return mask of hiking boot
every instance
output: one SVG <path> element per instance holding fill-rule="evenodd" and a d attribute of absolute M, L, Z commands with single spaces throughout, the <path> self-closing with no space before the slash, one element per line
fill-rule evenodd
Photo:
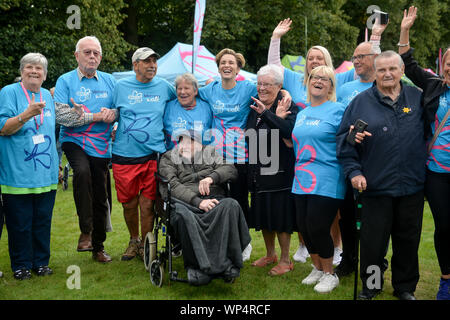
<path fill-rule="evenodd" d="M 126 250 L 122 256 L 121 260 L 123 261 L 127 261 L 131 260 L 137 256 L 135 255 L 139 255 L 139 249 L 140 243 L 139 239 L 131 239 L 129 242 L 129 244 Z M 143 256 L 143 251 L 142 254 Z"/>

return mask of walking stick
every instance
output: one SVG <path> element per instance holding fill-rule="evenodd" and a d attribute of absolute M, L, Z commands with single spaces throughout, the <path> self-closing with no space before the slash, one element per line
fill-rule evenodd
<path fill-rule="evenodd" d="M 360 203 L 361 192 L 357 189 L 353 189 L 354 200 L 356 208 L 355 212 L 356 216 L 356 226 L 355 247 L 355 264 L 354 269 L 355 267 L 354 288 L 354 293 L 353 300 L 357 300 L 357 296 L 358 274 L 359 252 L 360 229 L 361 225 L 361 219 L 362 203 Z"/>

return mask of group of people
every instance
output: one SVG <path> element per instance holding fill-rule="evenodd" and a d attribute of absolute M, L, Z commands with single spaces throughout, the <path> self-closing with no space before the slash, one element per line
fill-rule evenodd
<path fill-rule="evenodd" d="M 193 74 L 178 75 L 174 86 L 156 76 L 158 54 L 148 47 L 138 48 L 132 56 L 134 76 L 116 82 L 111 75 L 98 70 L 102 57 L 101 43 L 93 36 L 78 40 L 75 52 L 78 67 L 58 78 L 53 97 L 42 85 L 47 75 L 47 60 L 40 53 L 29 53 L 22 58 L 20 66 L 21 80 L 0 90 L 0 181 L 12 269 L 16 279 L 28 279 L 33 271 L 38 275 L 49 275 L 51 220 L 58 180 L 58 157 L 55 144 L 55 123 L 61 124 L 60 143 L 73 172 L 73 194 L 81 231 L 77 251 L 91 251 L 94 260 L 106 263 L 112 260 L 103 247 L 112 203 L 108 168 L 111 161 L 117 197 L 122 206 L 130 240 L 121 260 L 129 260 L 144 255 L 143 238 L 153 230 L 155 198 L 158 192 L 155 177 L 157 171 L 167 178 L 176 202 L 172 220 L 177 239 L 181 244 L 185 266 L 194 284 L 206 284 L 215 276 L 236 277 L 252 250 L 249 229 L 261 230 L 266 250 L 265 255 L 251 262 L 251 267 L 262 268 L 270 266 L 269 276 L 280 276 L 295 269 L 290 256 L 291 235 L 297 232 L 300 245 L 292 260 L 303 262 L 310 256 L 313 270 L 300 281 L 320 293 L 330 292 L 339 285 L 339 278 L 352 274 L 358 256 L 355 206 L 361 206 L 360 253 L 360 275 L 363 285 L 359 299 L 372 299 L 383 290 L 383 275 L 389 264 L 385 258 L 391 238 L 393 251 L 391 262 L 393 294 L 401 300 L 413 300 L 419 277 L 418 248 L 421 234 L 424 197 L 428 200 L 435 222 L 435 246 L 441 272 L 437 299 L 450 299 L 450 222 L 448 197 L 450 185 L 449 127 L 450 47 L 443 56 L 443 74 L 439 78 L 418 67 L 409 45 L 409 32 L 417 15 L 417 7 L 405 9 L 397 52 L 379 50 L 381 36 L 387 25 L 375 24 L 370 40 L 357 45 L 351 59 L 355 69 L 336 75 L 330 53 L 323 46 L 314 46 L 307 51 L 305 73 L 297 73 L 283 67 L 280 60 L 280 38 L 290 30 L 291 19 L 282 20 L 273 31 L 268 54 L 268 63 L 257 72 L 257 83 L 235 80 L 246 62 L 242 54 L 226 47 L 216 55 L 219 77 L 201 89 Z M 368 125 L 349 139 L 360 119 Z M 402 84 L 401 77 L 405 73 L 417 87 Z M 373 267 L 380 269 L 373 286 Z M 275 250 L 277 237 L 281 251 L 279 259 Z M 223 186 L 228 181 L 230 186 L 228 197 Z"/>

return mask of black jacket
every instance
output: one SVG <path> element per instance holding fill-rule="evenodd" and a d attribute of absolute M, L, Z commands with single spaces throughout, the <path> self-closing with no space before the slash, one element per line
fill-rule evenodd
<path fill-rule="evenodd" d="M 431 137 L 431 124 L 435 119 L 435 115 L 439 106 L 439 98 L 448 89 L 442 80 L 442 79 L 422 69 L 413 57 L 414 48 L 412 48 L 405 53 L 401 55 L 405 65 L 405 74 L 414 84 L 423 90 L 422 99 L 422 103 L 424 110 L 424 119 L 425 133 L 428 139 Z"/>
<path fill-rule="evenodd" d="M 265 192 L 287 190 L 291 190 L 294 174 L 295 156 L 292 148 L 287 147 L 282 138 L 290 139 L 298 111 L 298 107 L 292 102 L 289 110 L 291 113 L 284 119 L 279 118 L 276 114 L 276 109 L 278 105 L 278 101 L 282 99 L 281 93 L 277 97 L 271 108 L 263 112 L 260 117 L 261 121 L 257 124 L 258 115 L 256 111 L 251 110 L 247 122 L 247 129 L 255 129 L 257 133 L 256 137 L 256 141 L 252 141 L 251 137 L 246 141 L 253 146 L 248 150 L 257 150 L 257 163 L 252 159 L 252 155 L 249 156 L 248 173 L 248 186 L 250 192 Z M 262 152 L 263 155 L 267 154 L 270 158 L 272 129 L 279 129 L 279 137 L 277 141 L 279 153 L 278 162 L 279 164 L 277 172 L 271 175 L 261 175 L 261 168 L 268 168 L 274 163 L 262 164 L 260 156 L 260 142 L 262 138 L 262 129 L 267 129 L 267 138 L 264 138 L 267 143 L 267 152 Z"/>
<path fill-rule="evenodd" d="M 421 92 L 417 88 L 403 85 L 398 100 L 398 105 L 395 109 L 384 101 L 375 85 L 354 98 L 346 110 L 337 134 L 337 156 L 343 168 L 346 177 L 350 179 L 361 174 L 366 178 L 367 184 L 366 194 L 376 196 L 403 196 L 413 194 L 423 189 L 425 177 L 426 148 L 424 135 L 423 118 L 423 109 L 421 105 Z M 350 125 L 355 123 L 358 118 L 368 123 L 367 131 L 371 133 L 373 137 L 366 137 L 361 145 L 351 146 L 346 140 Z"/>

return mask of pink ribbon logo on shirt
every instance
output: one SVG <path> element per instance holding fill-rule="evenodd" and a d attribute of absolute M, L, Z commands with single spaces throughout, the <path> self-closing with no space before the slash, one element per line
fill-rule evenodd
<path fill-rule="evenodd" d="M 306 162 L 300 165 L 295 166 L 295 179 L 297 182 L 300 188 L 306 193 L 311 193 L 314 189 L 316 185 L 317 181 L 316 175 L 311 171 L 307 169 L 305 169 L 305 167 L 315 161 L 317 155 L 316 151 L 313 147 L 309 145 L 305 145 L 302 149 L 297 151 L 296 159 L 296 163 L 298 163 L 301 154 L 306 151 L 306 150 L 310 152 L 310 159 Z M 302 185 L 297 175 L 297 171 L 302 171 L 308 173 L 311 177 L 312 181 L 310 187 L 307 188 L 303 186 Z M 298 146 L 300 146 L 297 139 L 293 134 L 292 137 L 294 139 Z"/>

